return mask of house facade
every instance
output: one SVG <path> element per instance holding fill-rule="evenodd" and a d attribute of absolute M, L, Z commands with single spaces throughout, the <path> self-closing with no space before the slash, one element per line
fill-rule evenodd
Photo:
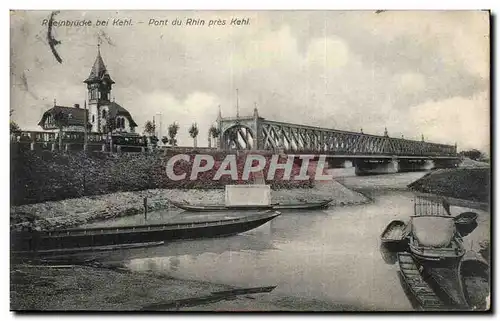
<path fill-rule="evenodd" d="M 79 131 L 83 132 L 87 123 L 87 131 L 98 133 L 134 133 L 137 126 L 130 113 L 123 107 L 111 99 L 111 93 L 114 82 L 108 72 L 101 55 L 99 45 L 97 56 L 88 77 L 84 82 L 87 86 L 88 96 L 88 105 L 87 110 L 76 103 L 73 107 L 57 105 L 54 101 L 54 106 L 43 114 L 39 124 L 44 130 L 54 130 L 59 129 L 65 131 Z"/>

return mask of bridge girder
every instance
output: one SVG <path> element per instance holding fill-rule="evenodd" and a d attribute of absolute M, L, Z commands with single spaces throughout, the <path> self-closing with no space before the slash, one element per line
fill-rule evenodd
<path fill-rule="evenodd" d="M 300 125 L 266 120 L 260 117 L 248 117 L 239 119 L 219 119 L 219 125 L 222 130 L 221 134 L 223 143 L 225 137 L 235 128 L 245 128 L 245 132 L 238 130 L 240 137 L 239 144 L 233 144 L 239 149 L 280 150 L 287 152 L 310 152 L 315 153 L 351 155 L 369 155 L 420 156 L 456 156 L 456 146 L 382 136 Z M 249 135 L 252 139 L 251 144 L 245 140 Z M 227 146 L 220 146 L 226 149 Z"/>

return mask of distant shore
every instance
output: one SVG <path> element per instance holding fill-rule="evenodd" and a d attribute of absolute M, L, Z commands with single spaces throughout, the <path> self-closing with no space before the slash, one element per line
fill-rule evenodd
<path fill-rule="evenodd" d="M 491 180 L 489 167 L 463 167 L 454 169 L 442 169 L 431 172 L 407 186 L 411 189 L 419 192 L 433 194 L 476 202 L 488 204 L 490 200 L 490 186 Z"/>

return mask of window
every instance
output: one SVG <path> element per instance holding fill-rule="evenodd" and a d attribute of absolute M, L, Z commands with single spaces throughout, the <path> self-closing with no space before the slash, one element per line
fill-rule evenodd
<path fill-rule="evenodd" d="M 95 115 L 92 115 L 92 123 L 96 122 L 95 121 Z"/>
<path fill-rule="evenodd" d="M 102 118 L 106 118 L 106 110 L 103 110 L 102 113 Z"/>

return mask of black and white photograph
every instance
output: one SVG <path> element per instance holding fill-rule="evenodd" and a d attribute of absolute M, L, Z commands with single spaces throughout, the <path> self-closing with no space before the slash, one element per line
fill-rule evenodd
<path fill-rule="evenodd" d="M 10 312 L 92 311 L 219 312 L 491 312 L 492 282 L 491 132 L 491 11 L 476 10 L 10 10 L 9 80 L 10 84 L 10 237 L 9 252 Z"/>

